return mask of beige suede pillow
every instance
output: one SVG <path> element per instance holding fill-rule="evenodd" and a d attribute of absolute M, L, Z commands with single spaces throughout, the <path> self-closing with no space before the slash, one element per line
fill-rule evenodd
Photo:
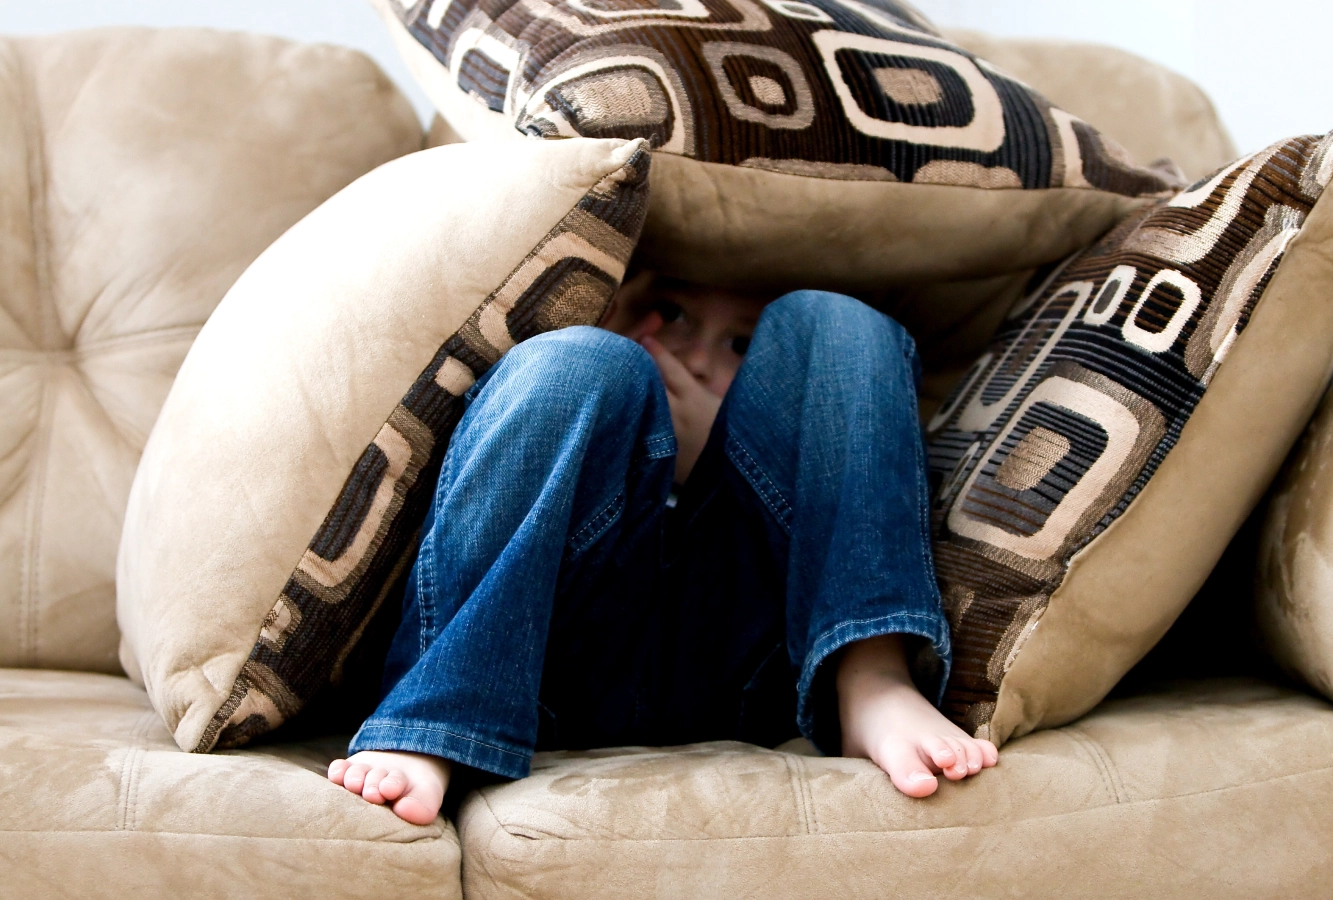
<path fill-rule="evenodd" d="M 984 355 L 930 424 L 930 465 L 938 486 L 933 508 L 936 566 L 953 632 L 954 663 L 945 698 L 946 711 L 973 733 L 996 741 L 1069 721 L 1090 709 L 1161 636 L 1192 597 L 1272 478 L 1324 391 L 1333 361 L 1333 198 L 1326 194 L 1333 155 L 1333 135 L 1291 139 L 1249 156 L 1130 222 L 1056 269 L 1018 306 Z"/>
<path fill-rule="evenodd" d="M 417 79 L 456 132 L 467 140 L 535 136 L 644 137 L 657 149 L 652 200 L 639 253 L 648 266 L 709 283 L 863 290 L 892 284 L 985 277 L 1038 266 L 1086 246 L 1149 197 L 1170 192 L 1167 178 L 1137 166 L 1118 145 L 1023 84 L 941 36 L 917 11 L 896 0 L 752 0 L 610 3 L 577 0 L 374 0 Z"/>
<path fill-rule="evenodd" d="M 238 745 L 294 715 L 325 685 L 338 680 L 342 666 L 395 579 L 415 553 L 414 541 L 466 389 L 514 343 L 540 331 L 597 321 L 622 276 L 646 211 L 648 155 L 642 142 L 613 139 L 444 146 L 402 158 L 361 178 L 297 224 L 265 251 L 229 291 L 192 346 L 152 432 L 130 495 L 118 566 L 118 611 L 125 668 L 142 681 L 181 748 L 201 751 Z"/>
<path fill-rule="evenodd" d="M 1333 699 L 1333 470 L 1333 393 L 1329 394 L 1287 463 L 1272 492 L 1262 530 L 1256 584 L 1256 616 L 1265 648 L 1286 671 Z M 1333 301 L 1333 284 L 1323 288 L 1324 303 Z"/>

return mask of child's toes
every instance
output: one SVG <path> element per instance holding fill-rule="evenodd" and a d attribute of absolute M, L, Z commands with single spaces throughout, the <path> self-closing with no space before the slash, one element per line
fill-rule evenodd
<path fill-rule="evenodd" d="M 327 776 L 332 783 L 342 786 L 344 775 L 349 766 L 349 764 L 346 759 L 337 759 L 330 763 Z"/>
<path fill-rule="evenodd" d="M 408 789 L 408 778 L 403 772 L 391 769 L 378 785 L 378 791 L 385 801 L 391 803 L 399 799 Z"/>
<path fill-rule="evenodd" d="M 980 745 L 983 761 L 983 767 L 992 767 L 996 765 L 998 761 L 998 751 L 994 744 L 988 740 L 979 740 L 976 742 Z"/>
<path fill-rule="evenodd" d="M 367 773 L 362 791 L 362 797 L 369 802 L 377 804 L 383 804 L 385 799 L 380 792 L 379 787 L 382 780 L 389 774 L 387 769 L 377 767 L 372 769 Z"/>
<path fill-rule="evenodd" d="M 945 739 L 951 751 L 953 761 L 943 768 L 943 773 L 946 778 L 952 781 L 960 780 L 968 775 L 968 766 L 966 752 L 961 741 L 950 737 Z"/>
<path fill-rule="evenodd" d="M 958 761 L 955 752 L 945 739 L 935 736 L 929 736 L 922 740 L 922 748 L 935 766 L 942 770 L 946 770 Z"/>
<path fill-rule="evenodd" d="M 967 770 L 969 775 L 978 773 L 981 769 L 983 765 L 983 760 L 981 747 L 976 741 L 968 739 L 964 741 L 965 746 Z"/>
<path fill-rule="evenodd" d="M 365 779 L 369 771 L 369 767 L 363 764 L 351 763 L 345 770 L 343 776 L 343 786 L 354 793 L 361 794 L 363 790 Z"/>
<path fill-rule="evenodd" d="M 883 768 L 887 771 L 896 788 L 909 797 L 922 798 L 933 794 L 938 787 L 938 780 L 929 770 L 920 753 L 911 744 L 895 744 L 886 750 Z"/>
<path fill-rule="evenodd" d="M 433 810 L 426 801 L 415 796 L 409 795 L 403 797 L 392 805 L 392 811 L 400 818 L 412 824 L 421 825 L 428 825 L 432 823 L 438 814 L 438 802 Z"/>

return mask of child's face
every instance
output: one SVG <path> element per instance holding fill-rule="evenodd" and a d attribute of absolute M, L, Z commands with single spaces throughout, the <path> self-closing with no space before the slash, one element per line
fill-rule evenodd
<path fill-rule="evenodd" d="M 700 285 L 641 272 L 625 284 L 617 295 L 616 304 L 623 312 L 605 325 L 637 341 L 650 335 L 686 367 L 702 386 L 718 397 L 725 395 L 739 368 L 763 308 L 771 298 L 764 294 Z"/>

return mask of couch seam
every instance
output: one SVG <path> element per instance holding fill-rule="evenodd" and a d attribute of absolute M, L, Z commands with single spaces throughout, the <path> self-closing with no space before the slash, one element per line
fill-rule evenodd
<path fill-rule="evenodd" d="M 1090 741 L 1071 728 L 1066 732 L 1062 730 L 1062 736 L 1066 737 L 1076 749 L 1080 756 L 1090 761 L 1093 765 L 1100 779 L 1104 791 L 1117 803 L 1122 802 L 1117 793 L 1114 784 L 1107 771 L 1102 758 L 1095 747 L 1090 745 Z"/>
<path fill-rule="evenodd" d="M 478 798 L 485 808 L 486 812 L 490 817 L 494 827 L 490 834 L 490 840 L 494 839 L 498 833 L 502 833 L 507 837 L 523 840 L 524 838 L 510 834 L 503 826 L 494 810 L 485 795 L 477 794 Z M 460 823 L 456 821 L 455 826 L 460 854 L 459 867 L 459 876 L 460 884 L 466 884 L 469 877 L 470 866 L 467 853 L 463 852 L 463 843 Z M 493 884 L 499 881 L 488 864 L 490 855 L 484 854 L 480 860 L 473 859 Z M 461 814 L 456 817 L 461 819 Z"/>
<path fill-rule="evenodd" d="M 129 733 L 127 750 L 121 766 L 120 779 L 120 808 L 115 831 L 137 830 L 137 793 L 143 748 L 143 740 L 147 732 L 156 719 L 156 713 L 149 711 L 141 714 Z"/>
<path fill-rule="evenodd" d="M 47 350 L 55 333 L 53 292 L 51 288 L 49 215 L 46 156 L 36 91 L 23 52 L 15 52 L 15 67 L 22 97 L 24 139 L 29 191 L 28 198 L 41 333 L 36 336 L 38 346 Z M 52 423 L 48 385 L 49 372 L 43 367 L 38 404 L 38 415 L 33 465 L 30 470 L 31 486 L 26 521 L 27 530 L 22 565 L 19 634 L 19 657 L 28 665 L 36 665 L 38 658 L 38 589 L 41 579 L 41 532 Z"/>
<path fill-rule="evenodd" d="M 803 781 L 799 757 L 790 756 L 784 759 L 796 811 L 806 834 L 812 834 L 811 818 Z"/>
<path fill-rule="evenodd" d="M 811 781 L 809 777 L 803 777 L 801 785 L 805 795 L 805 802 L 808 814 L 809 827 L 813 833 L 821 833 L 821 828 L 818 819 L 817 806 L 815 802 Z M 792 755 L 803 774 L 808 776 L 808 766 L 805 758 L 798 755 Z"/>
<path fill-rule="evenodd" d="M 141 718 L 134 737 L 136 747 L 127 821 L 131 829 L 137 831 L 139 827 L 138 810 L 138 793 L 143 781 L 143 769 L 146 756 L 146 747 L 148 735 L 161 720 L 155 711 L 149 709 Z"/>
<path fill-rule="evenodd" d="M 1105 785 L 1117 803 L 1126 803 L 1129 798 L 1117 768 L 1101 744 L 1076 725 L 1063 730 L 1093 758 L 1100 771 Z"/>
<path fill-rule="evenodd" d="M 1089 806 L 1074 810 L 1012 820 L 999 820 L 978 824 L 974 823 L 898 830 L 854 830 L 806 835 L 821 838 L 834 838 L 863 835 L 885 836 L 994 827 L 1009 828 L 1031 822 L 1039 822 L 1095 812 L 1103 809 L 1120 807 L 1125 808 L 1186 800 L 1231 792 L 1333 771 L 1333 765 L 1244 783 L 1165 797 L 1149 798 Z M 731 842 L 790 840 L 802 838 L 801 834 L 781 834 L 777 835 L 744 835 L 727 837 L 671 838 L 637 838 L 621 839 L 548 837 L 543 839 L 574 843 L 644 843 Z M 518 838 L 502 822 L 500 828 L 512 837 Z"/>
<path fill-rule="evenodd" d="M 39 385 L 38 412 L 33 454 L 34 458 L 30 472 L 22 556 L 21 560 L 19 618 L 18 626 L 19 658 L 24 666 L 35 667 L 37 663 L 37 587 L 40 582 L 40 553 L 41 549 L 40 528 L 46 469 L 44 464 L 49 446 L 49 427 L 50 409 L 46 374 L 44 369 Z"/>

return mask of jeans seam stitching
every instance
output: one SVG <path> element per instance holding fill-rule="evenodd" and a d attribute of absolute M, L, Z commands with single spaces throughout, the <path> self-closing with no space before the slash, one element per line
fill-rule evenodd
<path fill-rule="evenodd" d="M 618 493 L 608 504 L 587 520 L 583 526 L 568 539 L 567 543 L 572 555 L 577 555 L 588 548 L 622 514 L 626 498 L 623 491 Z M 591 531 L 591 536 L 584 538 Z"/>
<path fill-rule="evenodd" d="M 468 743 L 523 760 L 527 760 L 528 756 L 519 752 L 441 727 L 423 724 L 390 724 L 393 720 L 382 723 L 368 722 L 363 725 L 361 731 L 379 729 L 401 731 L 410 731 L 425 732 L 433 734 L 442 734 Z M 360 739 L 361 735 L 359 732 L 355 739 Z"/>
<path fill-rule="evenodd" d="M 632 464 L 647 460 L 652 461 L 665 458 L 672 455 L 676 452 L 674 435 L 662 435 L 644 441 L 640 452 L 633 457 Z M 660 450 L 652 449 L 662 445 Z"/>
<path fill-rule="evenodd" d="M 791 513 L 791 505 L 773 483 L 746 448 L 734 436 L 729 435 L 726 444 L 727 454 L 742 472 L 756 493 L 773 514 L 785 532 L 791 533 L 786 516 Z M 771 499 L 770 494 L 776 497 L 781 504 L 781 508 Z M 740 455 L 744 459 L 737 459 L 735 455 Z"/>
<path fill-rule="evenodd" d="M 428 598 L 433 598 L 436 592 L 434 556 L 432 552 L 418 553 L 421 566 L 421 572 L 415 582 L 416 600 L 422 625 L 419 636 L 418 660 L 425 656 L 433 639 L 435 612 L 433 602 L 428 602 Z M 430 590 L 423 590 L 423 580 L 427 582 L 426 586 Z"/>
<path fill-rule="evenodd" d="M 920 435 L 914 440 L 917 476 L 915 480 L 918 494 L 917 505 L 919 511 L 921 530 L 920 546 L 922 561 L 928 572 L 934 577 L 934 567 L 930 544 L 929 501 L 929 487 L 924 483 L 927 464 L 924 445 Z"/>
<path fill-rule="evenodd" d="M 809 656 L 815 655 L 815 651 L 830 638 L 855 626 L 881 622 L 899 621 L 908 619 L 925 621 L 934 626 L 934 633 L 939 635 L 939 617 L 918 613 L 904 612 L 875 617 L 857 619 L 845 621 L 818 634 L 810 645 L 811 649 L 801 675 L 801 685 L 808 687 L 806 680 Z M 947 632 L 940 636 L 944 652 L 949 652 L 951 648 Z"/>

